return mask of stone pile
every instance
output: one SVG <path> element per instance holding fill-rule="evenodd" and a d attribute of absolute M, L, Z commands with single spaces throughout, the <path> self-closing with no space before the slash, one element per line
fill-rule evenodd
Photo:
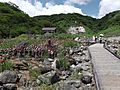
<path fill-rule="evenodd" d="M 104 45 L 104 47 L 112 53 L 119 58 L 120 58 L 120 41 L 118 40 L 107 40 Z"/>
<path fill-rule="evenodd" d="M 8 90 L 16 90 L 16 89 L 18 85 L 19 89 L 24 90 L 32 90 L 34 86 L 35 87 L 38 87 L 42 85 L 42 84 L 51 85 L 55 85 L 57 90 L 96 90 L 95 87 L 94 75 L 93 75 L 91 62 L 89 54 L 86 46 L 77 46 L 75 47 L 70 47 L 66 49 L 64 49 L 64 57 L 66 61 L 70 63 L 69 64 L 68 68 L 61 67 L 60 58 L 56 56 L 53 58 L 51 55 L 49 58 L 45 58 L 37 60 L 36 58 L 30 58 L 30 60 L 20 60 L 17 58 L 16 60 L 12 60 L 10 61 L 14 63 L 14 65 L 13 69 L 17 71 L 17 73 L 16 73 L 12 71 L 4 71 L 0 76 L 0 90 L 6 90 L 2 88 L 8 88 Z M 49 52 L 49 51 L 50 41 L 48 46 L 48 54 Z M 34 77 L 34 79 L 31 75 L 30 77 L 31 73 Z M 38 48 L 35 46 L 30 49 L 33 49 L 34 47 Z M 20 89 L 22 88 L 24 88 L 24 89 Z"/>

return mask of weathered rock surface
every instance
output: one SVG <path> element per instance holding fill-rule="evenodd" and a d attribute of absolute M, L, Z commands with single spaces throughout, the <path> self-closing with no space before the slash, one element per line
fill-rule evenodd
<path fill-rule="evenodd" d="M 16 84 L 11 84 L 13 83 L 9 84 L 5 84 L 4 86 L 4 90 L 17 90 L 17 88 Z"/>
<path fill-rule="evenodd" d="M 40 70 L 41 74 L 43 74 L 51 71 L 53 69 L 50 67 L 41 67 Z"/>
<path fill-rule="evenodd" d="M 0 82 L 4 83 L 2 84 L 12 83 L 16 83 L 18 78 L 17 74 L 13 71 L 7 70 L 5 70 L 0 76 Z"/>
<path fill-rule="evenodd" d="M 77 88 L 79 88 L 81 85 L 81 81 L 79 80 L 68 80 L 64 82 L 66 83 L 65 84 L 71 85 Z"/>
<path fill-rule="evenodd" d="M 92 81 L 92 77 L 88 75 L 85 75 L 81 77 L 81 79 L 82 83 L 86 84 L 90 84 Z"/>
<path fill-rule="evenodd" d="M 60 86 L 59 84 L 58 90 L 79 90 L 77 88 L 71 85 L 67 84 L 61 84 Z"/>
<path fill-rule="evenodd" d="M 55 83 L 60 80 L 59 76 L 57 75 L 55 71 L 50 71 L 52 72 L 49 72 L 40 76 L 38 76 L 38 80 L 42 83 L 51 84 Z"/>

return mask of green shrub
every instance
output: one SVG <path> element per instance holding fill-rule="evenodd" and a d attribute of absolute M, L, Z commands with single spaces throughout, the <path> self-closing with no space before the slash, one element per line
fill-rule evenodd
<path fill-rule="evenodd" d="M 68 60 L 65 58 L 60 58 L 59 62 L 60 68 L 61 69 L 66 70 L 70 68 L 70 64 Z"/>
<path fill-rule="evenodd" d="M 79 34 L 73 34 L 75 35 L 71 34 L 62 33 L 60 34 L 56 34 L 56 38 L 61 39 L 59 40 L 69 39 L 73 39 L 77 37 L 78 37 L 82 36 Z"/>
<path fill-rule="evenodd" d="M 1 65 L 2 67 L 2 71 L 7 70 L 11 70 L 13 68 L 13 64 L 11 62 L 7 61 Z"/>
<path fill-rule="evenodd" d="M 118 55 L 120 55 L 120 49 L 118 52 Z"/>
<path fill-rule="evenodd" d="M 29 69 L 31 70 L 29 70 L 31 78 L 34 79 L 38 77 L 40 75 L 41 75 L 40 71 L 36 70 Z"/>
<path fill-rule="evenodd" d="M 54 86 L 51 85 L 51 86 L 44 84 L 40 85 L 40 88 L 38 89 L 43 90 L 56 90 Z"/>
<path fill-rule="evenodd" d="M 80 44 L 74 41 L 65 41 L 63 45 L 65 47 L 69 47 L 78 46 Z"/>

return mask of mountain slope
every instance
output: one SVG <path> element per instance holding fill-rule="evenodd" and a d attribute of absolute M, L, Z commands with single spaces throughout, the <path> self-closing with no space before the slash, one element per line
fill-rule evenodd
<path fill-rule="evenodd" d="M 14 36 L 24 33 L 27 27 L 28 22 L 29 24 L 30 18 L 27 14 L 26 14 L 20 10 L 19 9 L 17 6 L 11 3 L 11 4 L 4 3 L 0 3 L 0 33 L 1 37 L 7 37 L 11 35 Z"/>
<path fill-rule="evenodd" d="M 49 16 L 42 16 L 30 17 L 22 11 L 19 8 L 19 7 L 14 4 L 10 3 L 11 4 L 5 3 L 0 3 L 0 38 L 13 37 L 17 36 L 24 33 L 29 33 L 42 34 L 41 29 L 44 27 L 50 27 L 54 26 L 57 27 L 58 33 L 66 33 L 69 27 L 72 26 L 79 26 L 81 25 L 85 27 L 87 31 L 87 35 L 92 34 L 103 33 L 107 34 L 105 35 L 110 34 L 106 32 L 111 32 L 110 35 L 114 34 L 117 35 L 120 33 L 119 26 L 120 28 L 120 11 L 116 11 L 106 15 L 106 16 L 100 19 L 96 19 L 88 16 L 84 16 L 76 13 L 70 14 L 57 14 Z M 114 31 L 114 32 L 111 30 L 112 28 Z"/>
<path fill-rule="evenodd" d="M 59 14 L 48 16 L 40 16 L 34 17 L 36 20 L 41 21 L 46 20 L 52 23 L 54 27 L 55 26 L 56 26 L 61 30 L 65 32 L 70 26 L 80 26 L 81 25 L 90 29 L 91 30 L 95 29 L 94 25 L 95 26 L 96 25 L 92 23 L 95 23 L 97 20 L 96 19 L 88 16 L 84 16 L 76 13 L 70 14 L 71 13 L 67 14 Z"/>

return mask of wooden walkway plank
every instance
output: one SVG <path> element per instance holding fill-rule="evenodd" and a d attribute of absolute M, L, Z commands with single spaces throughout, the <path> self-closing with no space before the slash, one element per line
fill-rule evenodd
<path fill-rule="evenodd" d="M 97 77 L 97 78 L 99 85 L 99 89 L 102 90 L 120 90 L 120 60 L 108 51 L 103 47 L 103 44 L 93 44 L 95 45 L 91 45 L 89 48 L 89 50 L 91 54 L 93 66 L 95 70 Z"/>

